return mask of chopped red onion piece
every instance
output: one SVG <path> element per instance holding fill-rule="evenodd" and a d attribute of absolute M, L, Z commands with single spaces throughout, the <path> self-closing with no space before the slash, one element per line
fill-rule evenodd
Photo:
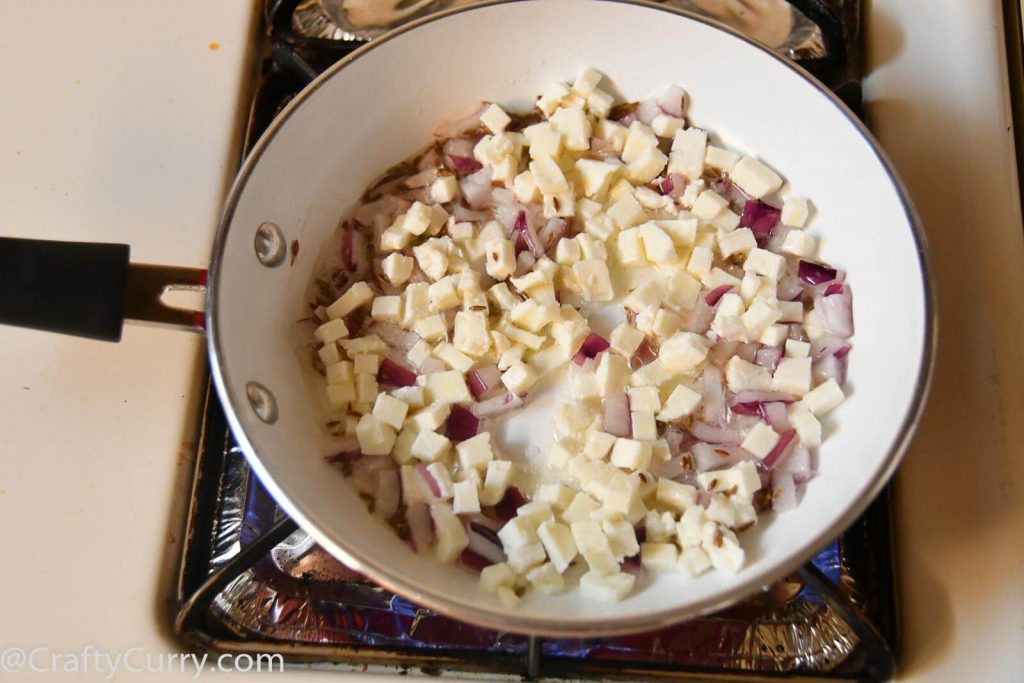
<path fill-rule="evenodd" d="M 725 365 L 731 357 L 735 355 L 737 350 L 740 346 L 741 342 L 732 341 L 722 338 L 718 338 L 708 353 L 707 359 L 710 364 L 720 367 Z"/>
<path fill-rule="evenodd" d="M 604 402 L 604 431 L 615 436 L 628 438 L 632 436 L 632 425 L 629 400 L 627 394 L 621 393 L 605 397 Z"/>
<path fill-rule="evenodd" d="M 472 157 L 450 154 L 445 156 L 445 162 L 448 167 L 459 176 L 463 176 L 473 173 L 482 169 L 482 164 Z"/>
<path fill-rule="evenodd" d="M 776 473 L 772 480 L 772 506 L 773 510 L 781 513 L 796 508 L 799 502 L 797 485 L 792 475 L 785 473 Z"/>
<path fill-rule="evenodd" d="M 687 430 L 699 440 L 707 443 L 733 445 L 739 444 L 742 439 L 742 433 L 738 430 L 721 427 L 702 422 L 694 421 Z"/>
<path fill-rule="evenodd" d="M 839 294 L 843 293 L 844 289 L 844 285 L 841 283 L 832 283 L 826 288 L 824 292 L 824 296 L 830 296 L 835 294 Z"/>
<path fill-rule="evenodd" d="M 469 542 L 468 549 L 478 555 L 484 558 L 491 564 L 503 562 L 507 559 L 501 543 L 494 531 L 487 527 L 474 522 L 468 522 L 466 531 Z"/>
<path fill-rule="evenodd" d="M 657 102 L 653 99 L 641 101 L 635 112 L 636 119 L 649 126 L 655 117 L 663 113 Z"/>
<path fill-rule="evenodd" d="M 678 455 L 666 460 L 653 460 L 650 466 L 650 472 L 654 475 L 660 478 L 676 479 L 684 474 L 688 471 L 684 461 L 684 455 Z"/>
<path fill-rule="evenodd" d="M 419 335 L 409 331 L 405 330 L 399 326 L 389 321 L 373 320 L 367 327 L 366 334 L 375 334 L 381 338 L 393 351 L 406 352 L 414 346 L 420 339 Z"/>
<path fill-rule="evenodd" d="M 657 103 L 661 110 L 665 113 L 678 118 L 682 118 L 687 96 L 685 90 L 674 84 L 667 87 L 660 96 Z"/>
<path fill-rule="evenodd" d="M 851 350 L 853 348 L 849 345 L 845 345 L 837 350 L 836 350 L 834 354 L 835 358 L 842 360 Z"/>
<path fill-rule="evenodd" d="M 458 182 L 462 194 L 470 208 L 479 210 L 490 203 L 493 190 L 491 169 L 487 167 L 464 177 Z"/>
<path fill-rule="evenodd" d="M 437 178 L 438 172 L 438 168 L 428 168 L 413 175 L 407 177 L 403 182 L 406 187 L 415 189 L 429 186 Z"/>
<path fill-rule="evenodd" d="M 783 356 L 783 347 L 774 347 L 764 346 L 756 351 L 754 363 L 773 371 L 775 370 Z"/>
<path fill-rule="evenodd" d="M 417 503 L 408 507 L 405 515 L 410 533 L 410 541 L 413 548 L 418 554 L 425 554 L 429 552 L 433 545 L 435 534 L 433 522 L 428 505 L 424 503 Z"/>
<path fill-rule="evenodd" d="M 467 385 L 476 400 L 484 400 L 492 395 L 492 390 L 501 385 L 501 372 L 494 363 L 476 368 L 467 375 Z"/>
<path fill-rule="evenodd" d="M 763 391 L 745 390 L 735 393 L 734 401 L 739 403 L 758 402 L 776 402 L 791 403 L 795 400 L 793 396 L 782 392 L 772 391 Z"/>
<path fill-rule="evenodd" d="M 556 217 L 549 220 L 538 234 L 540 240 L 541 246 L 545 252 L 550 251 L 566 233 L 567 229 L 566 221 L 561 218 Z"/>
<path fill-rule="evenodd" d="M 458 559 L 459 564 L 477 572 L 482 572 L 486 567 L 496 563 L 480 554 L 473 549 L 474 534 L 467 534 L 470 542 L 470 546 L 463 550 Z"/>
<path fill-rule="evenodd" d="M 729 467 L 749 458 L 740 452 L 738 448 L 729 448 L 700 442 L 693 445 L 691 451 L 694 462 L 694 467 L 697 472 L 706 472 Z"/>
<path fill-rule="evenodd" d="M 659 181 L 659 188 L 662 195 L 666 195 L 671 196 L 671 195 L 675 188 L 675 184 L 673 178 L 670 176 L 666 176 Z"/>
<path fill-rule="evenodd" d="M 621 572 L 633 575 L 639 579 L 645 575 L 645 571 L 642 564 L 640 553 L 638 552 L 631 556 L 624 558 L 620 565 Z"/>
<path fill-rule="evenodd" d="M 823 265 L 803 260 L 799 262 L 797 275 L 800 280 L 810 285 L 816 285 L 836 279 L 837 274 L 836 270 Z"/>
<path fill-rule="evenodd" d="M 765 468 L 772 468 L 786 452 L 788 448 L 793 441 L 796 434 L 796 430 L 790 429 L 780 434 L 779 438 L 776 444 L 763 460 L 762 463 Z"/>
<path fill-rule="evenodd" d="M 736 403 L 731 406 L 732 412 L 741 415 L 757 417 L 762 416 L 762 404 L 759 402 L 744 402 L 742 403 Z"/>
<path fill-rule="evenodd" d="M 377 482 L 374 503 L 374 514 L 385 519 L 391 517 L 398 510 L 401 500 L 401 490 L 399 473 L 395 467 L 380 469 L 377 473 Z"/>
<path fill-rule="evenodd" d="M 754 363 L 756 359 L 756 354 L 761 345 L 757 342 L 742 343 L 737 349 L 736 355 L 746 362 Z"/>
<path fill-rule="evenodd" d="M 498 518 L 505 522 L 515 517 L 519 508 L 529 502 L 528 500 L 519 489 L 513 486 L 507 489 L 502 499 L 498 504 L 494 506 L 494 511 Z"/>
<path fill-rule="evenodd" d="M 490 216 L 488 212 L 484 211 L 475 211 L 464 206 L 461 203 L 456 205 L 453 214 L 456 221 L 465 222 L 477 222 L 487 220 Z"/>
<path fill-rule="evenodd" d="M 784 432 L 790 428 L 790 426 L 786 404 L 782 402 L 770 402 L 768 403 L 762 403 L 762 415 L 765 421 L 776 431 L 780 433 Z"/>
<path fill-rule="evenodd" d="M 591 332 L 584 340 L 579 351 L 587 358 L 595 358 L 600 353 L 610 348 L 610 343 L 601 336 Z"/>
<path fill-rule="evenodd" d="M 377 379 L 382 384 L 399 387 L 414 386 L 417 380 L 417 374 L 412 370 L 400 364 L 388 357 L 384 357 L 381 361 L 379 366 Z"/>
<path fill-rule="evenodd" d="M 476 131 L 481 128 L 481 123 L 480 118 L 490 104 L 481 101 L 473 112 L 462 118 L 454 121 L 446 122 L 436 127 L 434 131 L 434 136 L 441 139 L 452 138 L 472 132 Z"/>
<path fill-rule="evenodd" d="M 636 370 L 644 366 L 649 364 L 658 358 L 659 350 L 649 338 L 645 337 L 640 344 L 630 359 L 629 366 L 632 370 Z"/>
<path fill-rule="evenodd" d="M 707 304 L 706 300 L 702 297 L 698 297 L 696 304 L 684 323 L 684 328 L 688 331 L 700 334 L 704 334 L 709 330 L 715 314 L 715 310 Z"/>
<path fill-rule="evenodd" d="M 814 472 L 813 460 L 810 450 L 802 444 L 798 443 L 795 447 L 777 461 L 774 468 L 774 472 L 782 472 L 790 474 L 795 478 L 802 481 L 806 480 L 813 476 Z"/>
<path fill-rule="evenodd" d="M 733 289 L 733 285 L 722 285 L 710 291 L 704 298 L 704 299 L 708 306 L 715 306 L 724 295 Z"/>
<path fill-rule="evenodd" d="M 527 217 L 527 212 L 522 209 L 517 211 L 515 219 L 513 226 L 513 229 L 520 231 L 526 230 L 528 224 Z"/>
<path fill-rule="evenodd" d="M 724 424 L 727 418 L 725 395 L 722 372 L 719 368 L 709 365 L 702 374 L 700 381 L 700 386 L 703 397 L 703 403 L 701 409 L 701 413 L 704 419 L 709 423 L 720 425 Z"/>
<path fill-rule="evenodd" d="M 474 404 L 471 407 L 473 414 L 480 418 L 491 417 L 504 414 L 512 411 L 522 406 L 523 400 L 514 394 L 506 391 L 505 393 Z"/>
<path fill-rule="evenodd" d="M 442 495 L 439 483 L 430 472 L 427 465 L 423 463 L 418 463 L 415 468 L 426 484 L 434 498 L 439 499 Z"/>
<path fill-rule="evenodd" d="M 832 356 L 827 356 L 813 363 L 812 368 L 813 379 L 816 385 L 834 378 L 841 387 L 845 382 L 846 370 L 846 360 L 833 354 Z"/>
<path fill-rule="evenodd" d="M 740 222 L 741 227 L 749 227 L 759 241 L 769 238 L 773 229 L 780 219 L 781 215 L 781 210 L 760 200 L 753 200 L 745 202 Z"/>
<path fill-rule="evenodd" d="M 825 332 L 844 339 L 848 338 L 854 334 L 854 324 L 852 306 L 852 294 L 849 287 L 844 287 L 842 292 L 837 293 L 815 299 L 815 313 L 819 323 Z"/>
<path fill-rule="evenodd" d="M 674 456 L 680 455 L 686 452 L 693 445 L 695 441 L 692 436 L 684 430 L 674 427 L 670 427 L 666 432 L 665 437 L 669 447 L 670 453 Z"/>
<path fill-rule="evenodd" d="M 449 439 L 453 441 L 463 441 L 471 438 L 477 435 L 479 427 L 479 419 L 469 409 L 457 404 L 452 406 L 446 422 L 446 434 Z"/>

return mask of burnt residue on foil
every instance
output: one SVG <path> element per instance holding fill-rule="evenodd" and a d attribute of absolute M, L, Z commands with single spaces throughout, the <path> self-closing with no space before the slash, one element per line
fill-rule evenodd
<path fill-rule="evenodd" d="M 820 27 L 786 0 L 665 0 L 664 4 L 688 10 L 720 21 L 748 35 L 785 56 L 796 60 L 825 58 L 827 51 Z M 356 41 L 370 40 L 393 28 L 435 12 L 473 3 L 477 0 L 303 0 L 297 6 L 292 18 L 292 29 L 306 37 Z M 843 0 L 830 0 L 826 4 L 834 9 L 843 5 Z"/>

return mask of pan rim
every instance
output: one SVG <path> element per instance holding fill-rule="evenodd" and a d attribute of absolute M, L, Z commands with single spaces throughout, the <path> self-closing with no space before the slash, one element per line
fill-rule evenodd
<path fill-rule="evenodd" d="M 446 616 L 499 630 L 553 637 L 592 637 L 633 633 L 663 627 L 730 606 L 804 564 L 824 545 L 842 533 L 867 508 L 893 476 L 920 423 L 932 384 L 937 336 L 937 321 L 934 278 L 925 233 L 908 193 L 885 152 L 863 122 L 822 83 L 794 63 L 727 25 L 685 10 L 641 0 L 599 0 L 605 3 L 632 5 L 687 18 L 723 32 L 754 47 L 794 73 L 837 108 L 875 155 L 895 190 L 912 231 L 923 288 L 924 327 L 915 389 L 897 434 L 879 470 L 864 491 L 833 524 L 806 538 L 789 558 L 758 572 L 739 573 L 736 584 L 725 596 L 715 596 L 658 611 L 626 617 L 584 621 L 524 616 L 480 603 L 454 602 L 442 595 L 416 586 L 400 573 L 378 563 L 355 547 L 346 548 L 320 529 L 307 513 L 278 486 L 238 418 L 238 411 L 245 406 L 236 405 L 226 387 L 233 386 L 223 361 L 218 322 L 218 297 L 221 266 L 231 222 L 250 175 L 279 130 L 306 100 L 313 96 L 325 82 L 361 56 L 403 34 L 455 14 L 485 10 L 493 5 L 543 0 L 490 0 L 454 8 L 416 20 L 369 42 L 335 64 L 304 88 L 272 122 L 249 154 L 230 188 L 213 247 L 206 306 L 209 357 L 214 383 L 231 429 L 248 461 L 272 496 L 297 524 L 340 560 L 363 572 L 380 585 Z"/>

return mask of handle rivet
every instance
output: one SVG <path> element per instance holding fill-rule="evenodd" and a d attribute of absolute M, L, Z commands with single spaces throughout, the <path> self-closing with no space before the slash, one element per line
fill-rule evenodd
<path fill-rule="evenodd" d="M 277 267 L 284 262 L 287 251 L 286 241 L 280 228 L 272 222 L 263 222 L 256 231 L 254 244 L 256 255 L 261 264 L 269 268 Z"/>
<path fill-rule="evenodd" d="M 260 420 L 267 424 L 274 424 L 278 418 L 278 411 L 275 397 L 268 389 L 258 382 L 251 381 L 246 384 L 246 396 L 253 411 Z"/>

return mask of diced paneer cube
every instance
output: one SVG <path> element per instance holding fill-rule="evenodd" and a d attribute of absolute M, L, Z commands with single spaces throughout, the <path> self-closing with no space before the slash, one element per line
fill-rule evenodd
<path fill-rule="evenodd" d="M 531 517 L 515 517 L 508 521 L 496 534 L 507 552 L 538 541 L 537 525 Z"/>
<path fill-rule="evenodd" d="M 676 132 L 685 128 L 685 119 L 680 118 L 664 114 L 660 114 L 653 119 L 651 125 L 652 130 L 657 136 L 662 138 L 671 139 L 675 136 Z"/>
<path fill-rule="evenodd" d="M 432 400 L 439 403 L 466 403 L 471 401 L 472 397 L 466 384 L 464 376 L 461 372 L 454 370 L 443 372 L 426 374 L 426 388 Z"/>
<path fill-rule="evenodd" d="M 740 228 L 729 232 L 719 232 L 717 237 L 718 246 L 723 258 L 728 258 L 736 254 L 744 254 L 749 252 L 757 247 L 756 239 L 752 231 L 748 228 Z"/>
<path fill-rule="evenodd" d="M 595 430 L 588 432 L 582 453 L 592 460 L 600 460 L 606 457 L 614 445 L 616 438 L 615 436 L 601 431 Z"/>
<path fill-rule="evenodd" d="M 743 267 L 745 271 L 751 271 L 764 276 L 774 281 L 778 281 L 785 263 L 784 257 L 767 250 L 759 248 L 754 248 L 749 253 L 744 263 Z"/>
<path fill-rule="evenodd" d="M 654 442 L 657 438 L 657 427 L 653 411 L 645 410 L 631 410 L 632 434 L 633 438 L 640 441 L 647 441 Z"/>
<path fill-rule="evenodd" d="M 830 378 L 813 389 L 803 397 L 802 402 L 814 415 L 818 416 L 826 414 L 835 408 L 845 400 L 845 396 L 837 381 L 833 378 Z"/>
<path fill-rule="evenodd" d="M 663 366 L 668 369 L 678 371 L 686 371 L 694 368 L 704 361 L 710 348 L 710 343 L 704 336 L 689 332 L 679 332 L 664 342 L 660 350 L 659 357 Z"/>
<path fill-rule="evenodd" d="M 501 107 L 492 103 L 487 108 L 480 117 L 480 121 L 494 134 L 503 133 L 511 120 Z"/>
<path fill-rule="evenodd" d="M 631 574 L 624 573 L 604 574 L 591 570 L 584 574 L 579 581 L 580 589 L 586 597 L 607 602 L 613 602 L 621 600 L 632 591 L 636 578 Z"/>
<path fill-rule="evenodd" d="M 810 390 L 812 378 L 811 359 L 807 358 L 784 358 L 780 360 L 771 381 L 771 390 L 792 394 L 797 397 L 802 397 Z"/>
<path fill-rule="evenodd" d="M 740 155 L 725 149 L 709 145 L 706 150 L 705 157 L 705 165 L 711 168 L 728 173 L 740 159 Z"/>
<path fill-rule="evenodd" d="M 691 414 L 699 406 L 703 395 L 679 383 L 673 390 L 667 399 L 661 411 L 656 417 L 660 422 L 673 422 Z"/>
<path fill-rule="evenodd" d="M 628 382 L 630 373 L 626 359 L 619 355 L 605 352 L 601 354 L 595 374 L 596 381 L 601 395 L 605 397 L 623 392 Z"/>
<path fill-rule="evenodd" d="M 354 382 L 354 365 L 352 361 L 339 361 L 326 367 L 326 376 L 328 384 L 339 384 L 345 382 Z"/>
<path fill-rule="evenodd" d="M 771 374 L 768 369 L 743 360 L 737 356 L 733 356 L 726 364 L 726 381 L 730 390 L 736 392 L 747 390 L 758 391 L 767 391 L 771 389 Z"/>
<path fill-rule="evenodd" d="M 620 230 L 629 228 L 643 222 L 646 216 L 644 209 L 635 198 L 631 192 L 620 197 L 607 209 L 606 213 Z"/>
<path fill-rule="evenodd" d="M 364 455 L 388 455 L 395 442 L 396 434 L 393 428 L 372 414 L 366 414 L 361 417 L 356 428 L 356 435 L 361 451 Z"/>
<path fill-rule="evenodd" d="M 678 551 L 676 547 L 673 543 L 644 543 L 640 545 L 641 562 L 643 567 L 650 571 L 660 572 L 677 571 Z"/>
<path fill-rule="evenodd" d="M 744 563 L 745 554 L 733 532 L 709 521 L 705 523 L 702 532 L 702 541 L 701 548 L 706 554 L 715 568 L 731 574 L 737 573 Z"/>
<path fill-rule="evenodd" d="M 698 546 L 687 547 L 680 553 L 678 561 L 678 568 L 680 572 L 689 577 L 697 577 L 711 567 L 711 562 L 706 553 Z"/>
<path fill-rule="evenodd" d="M 639 410 L 655 412 L 661 409 L 661 405 L 659 393 L 657 387 L 651 386 L 635 386 L 626 390 L 629 397 L 629 402 L 631 410 Z"/>
<path fill-rule="evenodd" d="M 385 393 L 381 393 L 377 397 L 372 413 L 376 417 L 396 430 L 401 429 L 408 411 L 409 405 Z"/>
<path fill-rule="evenodd" d="M 801 443 L 812 448 L 817 447 L 821 445 L 821 424 L 806 406 L 800 402 L 798 402 L 789 407 L 788 414 L 789 422 L 796 431 Z"/>
<path fill-rule="evenodd" d="M 563 577 L 552 563 L 548 562 L 529 571 L 526 576 L 527 580 L 532 586 L 545 593 L 550 594 L 558 593 L 564 589 L 565 583 Z"/>
<path fill-rule="evenodd" d="M 425 406 L 409 417 L 407 421 L 418 431 L 430 431 L 438 429 L 444 422 L 447 418 L 450 412 L 450 405 L 446 403 L 435 403 Z"/>
<path fill-rule="evenodd" d="M 515 272 L 516 264 L 514 244 L 510 239 L 495 239 L 488 242 L 485 247 L 485 267 L 488 275 L 497 280 L 504 280 Z"/>
<path fill-rule="evenodd" d="M 807 357 L 810 352 L 810 344 L 807 342 L 803 342 L 791 339 L 787 339 L 785 343 L 785 356 L 794 358 Z"/>
<path fill-rule="evenodd" d="M 817 239 L 803 231 L 795 230 L 791 230 L 786 236 L 781 247 L 782 252 L 789 254 L 805 259 L 814 259 L 817 254 Z"/>
<path fill-rule="evenodd" d="M 713 190 L 704 190 L 698 197 L 691 212 L 698 217 L 709 221 L 716 217 L 720 212 L 728 206 L 728 200 L 721 196 Z"/>
<path fill-rule="evenodd" d="M 539 541 L 538 541 L 516 548 L 506 550 L 508 564 L 516 573 L 525 574 L 532 568 L 543 563 L 547 558 L 543 546 Z"/>
<path fill-rule="evenodd" d="M 638 228 L 647 260 L 656 263 L 674 263 L 678 257 L 675 251 L 675 245 L 673 240 L 655 221 L 648 221 Z"/>
<path fill-rule="evenodd" d="M 675 510 L 682 512 L 696 503 L 697 490 L 692 486 L 680 483 L 664 478 L 659 478 L 656 493 L 656 499 L 657 503 Z"/>
<path fill-rule="evenodd" d="M 358 308 L 369 303 L 374 297 L 373 292 L 365 282 L 356 282 L 347 289 L 336 301 L 326 308 L 326 312 L 329 319 L 342 318 Z"/>
<path fill-rule="evenodd" d="M 536 372 L 529 366 L 521 361 L 517 361 L 501 375 L 501 380 L 508 390 L 517 395 L 525 395 L 532 386 L 536 383 L 538 376 Z"/>
<path fill-rule="evenodd" d="M 613 447 L 610 458 L 611 463 L 617 467 L 632 470 L 646 470 L 650 464 L 652 451 L 650 443 L 619 437 Z"/>
<path fill-rule="evenodd" d="M 512 609 L 518 606 L 521 601 L 521 599 L 514 589 L 508 586 L 499 586 L 496 593 L 503 607 L 507 609 Z"/>
<path fill-rule="evenodd" d="M 586 560 L 592 572 L 596 572 L 600 574 L 613 574 L 619 570 L 619 566 L 612 553 L 608 539 L 597 522 L 588 520 L 571 523 L 570 527 L 572 536 L 579 554 Z"/>
<path fill-rule="evenodd" d="M 754 427 L 750 429 L 740 446 L 760 459 L 765 458 L 775 446 L 779 439 L 779 435 L 768 425 L 762 422 L 758 422 Z"/>
<path fill-rule="evenodd" d="M 339 318 L 327 322 L 319 326 L 314 332 L 314 337 L 320 344 L 332 344 L 337 340 L 348 336 L 348 331 L 344 321 Z"/>
<path fill-rule="evenodd" d="M 423 461 L 432 462 L 436 461 L 445 455 L 450 448 L 451 443 L 446 437 L 431 431 L 421 431 L 417 435 L 411 447 L 411 455 Z"/>
<path fill-rule="evenodd" d="M 452 175 L 441 175 L 430 185 L 430 196 L 432 201 L 439 204 L 453 201 L 458 193 L 458 183 L 456 177 Z"/>
<path fill-rule="evenodd" d="M 728 469 L 702 473 L 697 475 L 698 483 L 708 491 L 728 492 L 735 487 L 735 494 L 744 497 L 749 497 L 762 487 L 756 464 L 748 460 L 740 463 Z"/>
<path fill-rule="evenodd" d="M 493 452 L 490 441 L 490 431 L 482 431 L 475 436 L 456 444 L 456 450 L 460 466 L 464 469 L 473 469 L 478 470 L 486 468 L 493 459 Z"/>
<path fill-rule="evenodd" d="M 534 499 L 546 502 L 554 509 L 560 511 L 564 510 L 570 505 L 575 494 L 573 490 L 560 483 L 542 484 L 538 489 Z"/>
<path fill-rule="evenodd" d="M 507 587 L 511 588 L 515 582 L 515 574 L 506 563 L 498 563 L 485 567 L 480 574 L 480 583 L 481 589 L 490 594 L 497 594 L 499 587 Z"/>
<path fill-rule="evenodd" d="M 429 242 L 423 244 L 413 247 L 413 254 L 420 269 L 426 275 L 433 281 L 439 280 L 447 274 L 448 264 L 448 254 Z"/>
<path fill-rule="evenodd" d="M 730 173 L 730 179 L 742 190 L 748 195 L 755 199 L 760 199 L 767 195 L 777 191 L 782 185 L 782 179 L 774 172 L 757 159 L 750 156 L 744 156 L 736 164 Z"/>
<path fill-rule="evenodd" d="M 451 507 L 445 502 L 431 503 L 430 509 L 435 531 L 435 557 L 440 561 L 446 563 L 454 562 L 468 545 L 468 536 L 462 523 L 452 511 Z"/>
<path fill-rule="evenodd" d="M 798 197 L 788 197 L 784 199 L 781 215 L 781 221 L 784 225 L 796 228 L 800 228 L 804 226 L 808 217 L 809 211 L 809 207 L 807 199 Z"/>
<path fill-rule="evenodd" d="M 512 462 L 505 460 L 491 460 L 487 465 L 483 488 L 480 494 L 480 504 L 485 505 L 495 505 L 501 501 L 505 494 L 511 479 L 512 471 Z"/>
<path fill-rule="evenodd" d="M 537 530 L 537 534 L 546 552 L 552 563 L 559 572 L 564 572 L 577 554 L 577 548 L 570 528 L 564 524 L 550 520 L 541 523 Z"/>
<path fill-rule="evenodd" d="M 673 141 L 668 172 L 680 174 L 692 182 L 700 179 L 703 173 L 707 142 L 707 132 L 697 128 L 690 128 L 676 132 Z"/>
<path fill-rule="evenodd" d="M 460 514 L 479 513 L 481 510 L 478 495 L 478 488 L 476 483 L 470 480 L 466 480 L 457 482 L 452 485 L 453 499 L 453 512 Z"/>
<path fill-rule="evenodd" d="M 376 354 L 365 353 L 361 353 L 354 356 L 353 361 L 353 368 L 355 375 L 363 374 L 367 374 L 376 376 L 379 370 L 380 356 Z"/>
<path fill-rule="evenodd" d="M 589 495 L 583 492 L 576 494 L 572 501 L 562 514 L 562 519 L 569 523 L 585 521 L 590 519 L 591 513 L 600 508 L 600 504 Z"/>
<path fill-rule="evenodd" d="M 371 310 L 371 316 L 376 319 L 392 322 L 398 324 L 401 320 L 402 300 L 400 296 L 394 295 L 392 296 L 379 296 L 374 299 Z"/>
<path fill-rule="evenodd" d="M 650 182 L 660 175 L 665 168 L 669 158 L 656 147 L 646 148 L 634 161 L 628 163 L 625 170 L 625 175 L 631 183 L 640 185 Z"/>

